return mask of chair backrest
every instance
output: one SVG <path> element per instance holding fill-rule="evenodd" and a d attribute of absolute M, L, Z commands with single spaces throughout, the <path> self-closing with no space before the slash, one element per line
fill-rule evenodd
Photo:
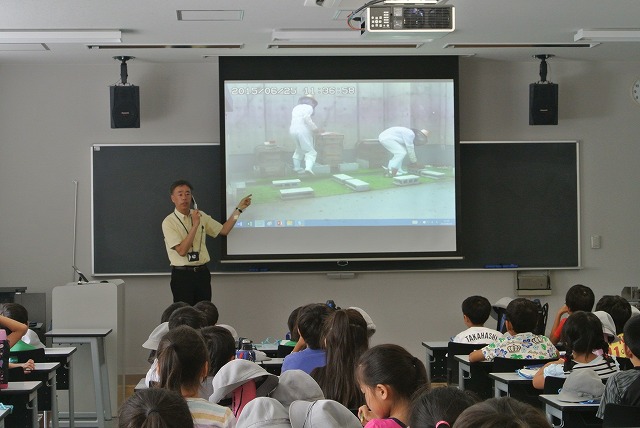
<path fill-rule="evenodd" d="M 30 359 L 37 363 L 45 362 L 45 352 L 44 348 L 36 348 L 38 349 L 18 351 L 16 352 L 10 351 L 10 358 L 13 362 L 14 357 L 18 363 L 24 363 Z"/>
<path fill-rule="evenodd" d="M 476 350 L 486 346 L 485 344 L 476 344 L 452 342 L 449 342 L 447 348 L 447 382 L 449 385 L 454 384 L 458 384 L 459 381 L 458 376 L 458 364 L 454 357 L 456 355 L 467 355 Z"/>
<path fill-rule="evenodd" d="M 631 362 L 630 358 L 624 357 L 616 357 L 616 359 L 619 364 L 620 371 L 621 370 L 626 370 L 631 369 L 634 367 L 632 362 Z"/>
<path fill-rule="evenodd" d="M 294 346 L 290 346 L 279 344 L 278 345 L 276 356 L 278 358 L 283 358 L 290 354 L 294 348 Z"/>
<path fill-rule="evenodd" d="M 623 405 L 619 404 L 607 403 L 604 410 L 603 428 L 636 427 L 640 426 L 640 407 Z"/>
<path fill-rule="evenodd" d="M 538 322 L 533 332 L 538 335 L 545 335 L 546 328 L 548 317 L 548 313 L 549 307 L 548 303 L 543 304 L 545 305 L 541 305 L 538 314 Z"/>
<path fill-rule="evenodd" d="M 515 359 L 499 357 L 494 357 L 493 373 L 509 373 L 528 366 L 535 366 L 539 365 L 541 366 L 549 362 L 553 361 L 557 361 L 557 358 L 551 359 L 532 360 L 530 359 Z"/>
<path fill-rule="evenodd" d="M 543 393 L 546 394 L 558 394 L 560 390 L 563 386 L 566 379 L 567 378 L 561 377 L 546 376 L 545 379 Z"/>

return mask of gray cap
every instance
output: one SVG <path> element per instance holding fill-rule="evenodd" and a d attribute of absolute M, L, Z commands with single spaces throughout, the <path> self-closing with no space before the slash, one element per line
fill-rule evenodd
<path fill-rule="evenodd" d="M 561 390 L 558 395 L 558 400 L 568 402 L 580 402 L 598 399 L 602 396 L 605 390 L 605 386 L 600 378 L 594 370 L 590 368 L 579 368 L 573 370 L 567 377 Z"/>
<path fill-rule="evenodd" d="M 236 428 L 291 428 L 288 412 L 280 402 L 272 398 L 266 397 L 257 397 L 246 404 L 242 412 L 238 418 Z"/>
<path fill-rule="evenodd" d="M 610 314 L 604 311 L 594 311 L 593 314 L 597 316 L 600 320 L 602 324 L 603 332 L 607 337 L 607 341 L 610 343 L 615 342 L 619 339 L 616 334 L 615 324 Z"/>
<path fill-rule="evenodd" d="M 295 401 L 290 405 L 289 414 L 292 428 L 362 428 L 360 421 L 351 411 L 341 404 L 333 400 L 323 400 L 309 401 L 299 400 Z"/>
<path fill-rule="evenodd" d="M 279 401 L 284 407 L 288 408 L 293 401 L 300 400 L 314 401 L 325 398 L 322 390 L 316 381 L 308 374 L 302 370 L 295 369 L 288 370 L 281 374 L 279 378 L 279 382 L 276 388 L 269 396 Z"/>
<path fill-rule="evenodd" d="M 278 377 L 268 372 L 261 366 L 251 361 L 240 359 L 236 359 L 230 361 L 220 368 L 212 380 L 213 390 L 213 394 L 209 397 L 209 401 L 216 403 L 228 396 L 237 388 L 251 380 L 256 380 L 256 396 L 259 397 L 267 396 L 275 388 L 278 383 Z"/>

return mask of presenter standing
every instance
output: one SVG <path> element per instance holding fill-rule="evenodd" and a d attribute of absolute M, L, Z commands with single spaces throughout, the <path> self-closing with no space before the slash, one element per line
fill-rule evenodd
<path fill-rule="evenodd" d="M 175 210 L 162 221 L 162 229 L 169 260 L 172 267 L 171 280 L 170 284 L 174 302 L 182 301 L 192 305 L 203 300 L 210 301 L 212 296 L 211 287 L 211 276 L 207 264 L 210 258 L 206 245 L 206 235 L 213 237 L 220 235 L 227 236 L 234 226 L 240 215 L 251 203 L 251 194 L 241 200 L 225 223 L 221 224 L 208 215 L 198 209 L 192 194 L 193 186 L 185 180 L 178 180 L 171 185 L 170 190 L 171 200 L 175 206 Z M 190 209 L 192 200 L 194 204 L 194 209 Z"/>

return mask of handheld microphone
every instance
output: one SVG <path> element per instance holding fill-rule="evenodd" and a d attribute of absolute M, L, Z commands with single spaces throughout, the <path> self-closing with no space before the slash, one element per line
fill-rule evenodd
<path fill-rule="evenodd" d="M 192 198 L 194 205 L 194 209 L 197 210 L 198 210 L 198 206 L 196 201 L 193 195 L 192 194 Z"/>

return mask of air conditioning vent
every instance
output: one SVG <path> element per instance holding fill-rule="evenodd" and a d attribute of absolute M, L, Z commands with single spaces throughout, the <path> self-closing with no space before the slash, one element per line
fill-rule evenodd
<path fill-rule="evenodd" d="M 426 5 L 422 3 L 405 3 L 403 4 L 388 4 L 374 5 L 367 8 L 365 33 L 376 33 L 397 36 L 416 36 L 422 33 L 430 33 L 422 35 L 431 38 L 441 37 L 455 30 L 455 10 L 453 6 Z"/>

